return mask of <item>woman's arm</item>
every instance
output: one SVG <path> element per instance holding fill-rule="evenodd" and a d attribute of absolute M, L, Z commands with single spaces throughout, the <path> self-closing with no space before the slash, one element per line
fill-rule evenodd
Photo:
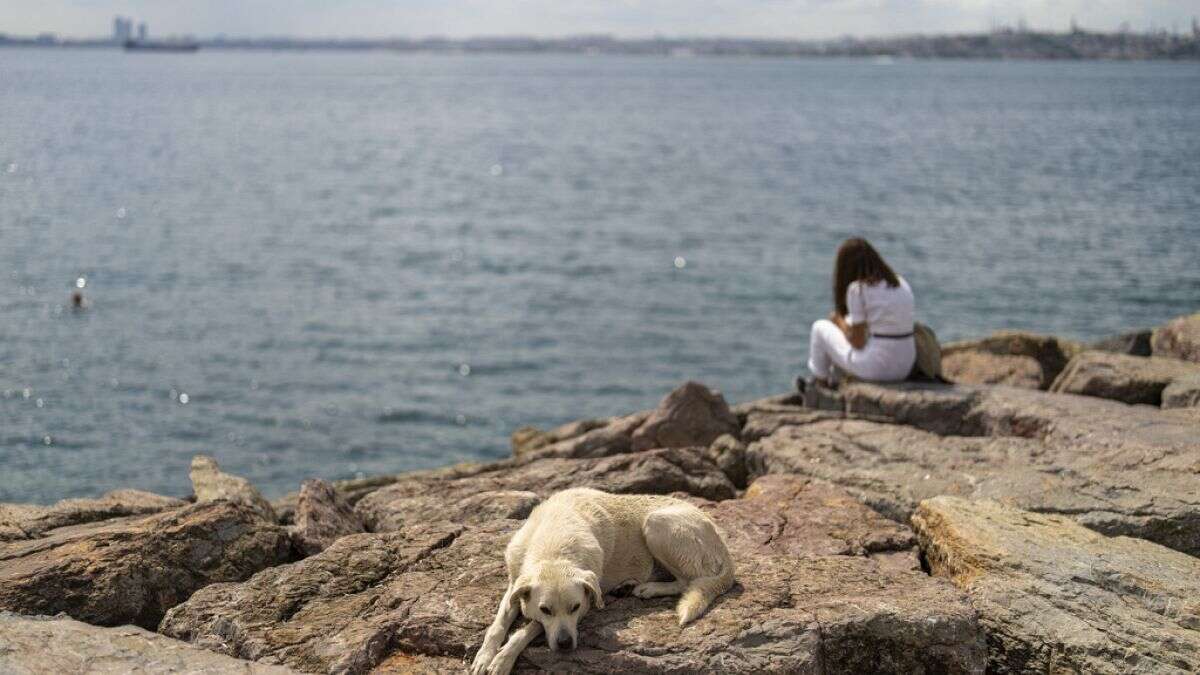
<path fill-rule="evenodd" d="M 856 349 L 862 349 L 866 344 L 869 333 L 867 323 L 864 322 L 853 325 L 847 324 L 846 319 L 835 311 L 830 314 L 830 319 L 846 336 L 852 347 Z"/>

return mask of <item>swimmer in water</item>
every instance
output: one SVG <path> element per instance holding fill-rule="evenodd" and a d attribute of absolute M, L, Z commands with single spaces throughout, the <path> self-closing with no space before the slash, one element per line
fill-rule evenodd
<path fill-rule="evenodd" d="M 81 276 L 75 280 L 75 288 L 72 293 L 71 297 L 72 307 L 75 310 L 83 310 L 85 306 L 83 294 L 83 290 L 86 285 L 87 281 L 85 277 Z"/>

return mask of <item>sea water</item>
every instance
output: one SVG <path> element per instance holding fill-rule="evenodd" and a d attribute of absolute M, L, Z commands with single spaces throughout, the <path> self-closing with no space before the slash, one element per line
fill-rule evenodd
<path fill-rule="evenodd" d="M 919 316 L 948 340 L 1012 327 L 1090 340 L 1200 309 L 1200 65 L 1179 63 L 899 61 L 439 55 L 206 51 L 188 55 L 126 54 L 116 50 L 0 49 L 0 501 L 49 501 L 127 486 L 185 496 L 189 458 L 202 452 L 276 496 L 308 477 L 343 478 L 504 456 L 512 429 L 645 409 L 687 378 L 706 382 L 734 402 L 785 391 L 803 367 L 810 322 L 829 313 L 832 252 L 847 235 L 867 235 L 915 288 Z M 74 311 L 70 295 L 80 284 L 86 308 Z"/>

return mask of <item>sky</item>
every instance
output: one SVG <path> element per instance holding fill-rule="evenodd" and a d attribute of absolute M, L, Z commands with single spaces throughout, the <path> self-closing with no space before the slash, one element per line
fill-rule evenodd
<path fill-rule="evenodd" d="M 743 36 L 810 39 L 847 35 L 870 36 L 922 33 L 981 32 L 996 24 L 1014 25 L 1022 19 L 1033 29 L 1066 31 L 1073 16 L 1082 28 L 1114 31 L 1125 21 L 1134 29 L 1190 30 L 1192 17 L 1200 14 L 1200 0 L 352 0 L 0 0 L 0 33 L 25 35 L 51 31 L 70 38 L 109 35 L 114 14 L 148 22 L 152 35 L 189 34 L 205 37 L 221 34 L 243 37 L 278 35 L 340 37 L 518 35 L 557 36 L 600 32 L 622 37 L 667 36 Z"/>

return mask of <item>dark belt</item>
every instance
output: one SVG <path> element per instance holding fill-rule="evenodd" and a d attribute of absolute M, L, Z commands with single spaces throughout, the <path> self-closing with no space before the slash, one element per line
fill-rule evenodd
<path fill-rule="evenodd" d="M 871 336 L 876 338 L 889 339 L 903 339 L 915 336 L 913 332 L 902 334 L 884 334 L 872 333 Z"/>

